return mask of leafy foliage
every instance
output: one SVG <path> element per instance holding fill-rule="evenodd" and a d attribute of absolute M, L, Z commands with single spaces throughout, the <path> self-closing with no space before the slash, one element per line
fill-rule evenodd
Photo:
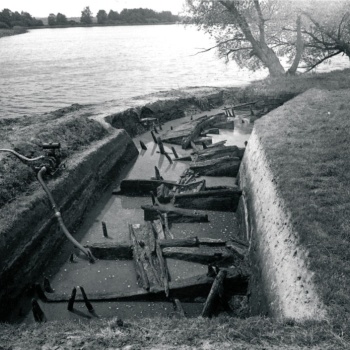
<path fill-rule="evenodd" d="M 0 13 L 0 18 L 1 28 L 12 28 L 15 26 L 29 27 L 38 26 L 43 26 L 43 22 L 40 20 L 38 20 L 33 17 L 27 12 L 12 12 L 11 10 L 7 9 L 3 9 Z"/>
<path fill-rule="evenodd" d="M 85 7 L 81 13 L 81 15 L 80 22 L 86 24 L 91 24 L 92 22 L 92 13 L 88 5 L 87 7 Z"/>

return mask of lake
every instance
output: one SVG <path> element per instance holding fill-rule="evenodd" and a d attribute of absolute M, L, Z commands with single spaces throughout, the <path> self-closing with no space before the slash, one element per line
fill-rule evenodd
<path fill-rule="evenodd" d="M 83 104 L 100 103 L 113 100 L 120 102 L 129 98 L 158 91 L 175 89 L 188 86 L 239 86 L 266 76 L 267 71 L 253 72 L 239 69 L 234 62 L 225 63 L 217 58 L 215 50 L 195 55 L 201 50 L 215 45 L 214 41 L 194 27 L 186 27 L 182 25 L 153 25 L 151 26 L 129 26 L 49 29 L 31 30 L 25 34 L 2 38 L 0 42 L 0 117 L 9 117 L 46 112 L 75 103 Z"/>

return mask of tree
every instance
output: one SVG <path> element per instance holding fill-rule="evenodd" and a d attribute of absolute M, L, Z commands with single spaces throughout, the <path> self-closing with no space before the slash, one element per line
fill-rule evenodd
<path fill-rule="evenodd" d="M 81 15 L 80 22 L 86 24 L 91 24 L 92 22 L 92 13 L 88 5 L 87 7 L 85 7 L 81 13 Z"/>
<path fill-rule="evenodd" d="M 56 15 L 52 13 L 50 15 L 49 13 L 48 20 L 48 24 L 49 26 L 53 26 L 56 25 Z"/>
<path fill-rule="evenodd" d="M 68 24 L 68 22 L 67 18 L 64 14 L 58 13 L 57 12 L 56 21 L 57 25 L 64 25 Z"/>
<path fill-rule="evenodd" d="M 344 54 L 350 58 L 350 0 L 339 0 L 325 4 L 325 3 L 319 0 L 314 0 L 312 4 L 316 5 L 312 9 L 308 8 L 302 12 L 305 19 L 305 24 L 303 31 L 307 39 L 305 58 L 306 68 L 309 71 L 330 58 L 340 54 Z"/>
<path fill-rule="evenodd" d="M 97 23 L 99 24 L 103 24 L 107 23 L 108 17 L 108 16 L 105 10 L 99 10 L 99 13 L 98 11 L 96 18 L 97 16 Z"/>
<path fill-rule="evenodd" d="M 198 27 L 211 35 L 216 41 L 215 47 L 204 50 L 204 52 L 217 47 L 220 57 L 224 57 L 228 60 L 233 58 L 239 66 L 254 70 L 261 67 L 267 67 L 271 76 L 280 76 L 286 73 L 279 57 L 286 56 L 290 59 L 291 66 L 287 73 L 294 74 L 302 57 L 304 47 L 301 32 L 300 1 L 287 2 L 282 0 L 237 0 L 225 1 L 187 0 L 188 7 L 191 17 L 190 21 L 195 23 Z M 281 29 L 286 25 L 293 27 L 293 31 L 285 32 Z"/>
<path fill-rule="evenodd" d="M 116 11 L 110 10 L 107 17 L 108 17 L 108 21 L 112 22 L 112 23 L 116 21 L 120 20 L 120 16 L 118 12 Z"/>

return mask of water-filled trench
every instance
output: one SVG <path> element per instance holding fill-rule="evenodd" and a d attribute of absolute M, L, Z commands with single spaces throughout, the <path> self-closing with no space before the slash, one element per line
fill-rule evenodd
<path fill-rule="evenodd" d="M 104 242 L 124 242 L 129 240 L 128 224 L 144 224 L 144 213 L 140 205 L 152 204 L 151 196 L 131 196 L 112 193 L 120 184 L 123 179 L 149 179 L 155 176 L 155 166 L 159 169 L 161 176 L 168 181 L 176 181 L 188 166 L 190 162 L 182 161 L 175 161 L 171 165 L 165 156 L 160 154 L 158 146 L 154 142 L 149 131 L 133 139 L 139 150 L 139 155 L 132 163 L 127 165 L 88 214 L 75 236 L 84 246 Z M 74 287 L 83 286 L 87 295 L 131 293 L 139 288 L 133 260 L 108 260 L 98 259 L 93 265 L 84 259 L 67 242 L 55 255 L 52 262 L 43 274 L 51 283 L 54 293 L 47 293 L 48 298 L 52 295 L 63 295 L 68 299 Z M 159 316 L 170 317 L 179 315 L 172 298 L 156 298 L 157 300 L 92 301 L 94 312 L 89 312 L 83 302 L 75 302 L 73 312 L 67 311 L 67 302 L 47 303 L 39 302 L 47 320 L 67 319 L 88 320 L 97 317 L 112 317 L 117 316 L 124 319 Z M 228 241 L 233 237 L 243 237 L 239 230 L 236 214 L 231 211 L 206 211 L 210 222 L 196 223 L 172 223 L 170 229 L 176 240 L 191 237 L 218 239 Z M 207 264 L 168 258 L 166 260 L 171 282 L 175 282 L 208 273 Z M 243 149 L 252 129 L 252 124 L 247 123 L 247 119 L 243 120 L 244 114 L 236 118 L 234 130 L 220 130 L 219 134 L 211 134 L 213 144 L 226 139 L 226 145 L 235 145 Z M 187 317 L 195 317 L 201 314 L 206 297 L 190 293 L 187 298 L 183 298 L 181 304 Z M 196 180 L 206 179 L 206 186 L 234 186 L 237 182 L 235 177 L 216 177 L 204 176 Z M 189 120 L 190 116 L 165 123 L 159 131 L 160 136 L 174 127 Z M 23 304 L 20 317 L 16 316 L 17 321 L 33 322 L 34 318 L 28 305 Z M 180 157 L 190 154 L 191 150 L 183 150 L 179 145 L 164 144 L 166 152 L 171 153 L 171 145 L 175 148 Z M 109 237 L 103 237 L 102 222 L 106 224 Z M 233 304 L 239 303 L 243 300 L 241 295 L 239 299 L 231 299 Z M 141 150 L 140 139 L 145 143 L 147 150 Z M 221 112 L 220 110 L 212 110 L 209 114 Z M 202 113 L 194 116 L 194 118 L 201 117 Z M 239 307 L 237 313 L 243 313 Z"/>

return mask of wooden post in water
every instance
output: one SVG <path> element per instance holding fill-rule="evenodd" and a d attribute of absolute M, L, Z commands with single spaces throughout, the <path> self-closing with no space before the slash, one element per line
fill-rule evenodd
<path fill-rule="evenodd" d="M 141 139 L 140 141 L 140 145 L 143 150 L 147 150 L 147 148 L 143 141 Z"/>
<path fill-rule="evenodd" d="M 79 288 L 80 288 L 84 301 L 85 304 L 89 312 L 92 312 L 94 309 L 92 305 L 88 299 L 86 294 L 84 288 L 80 286 Z"/>
<path fill-rule="evenodd" d="M 162 141 L 160 137 L 158 137 L 157 140 L 158 145 L 160 153 L 164 155 L 165 153 L 164 147 Z"/>
<path fill-rule="evenodd" d="M 204 317 L 210 317 L 212 314 L 215 303 L 217 299 L 221 297 L 223 293 L 223 283 L 225 278 L 227 274 L 227 271 L 223 270 L 221 270 L 216 277 L 214 281 L 209 294 L 205 303 L 201 316 Z"/>
<path fill-rule="evenodd" d="M 49 281 L 47 277 L 44 277 L 44 283 L 43 281 L 44 291 L 48 293 L 53 293 L 54 291 L 51 286 Z"/>
<path fill-rule="evenodd" d="M 157 166 L 155 166 L 155 176 L 156 180 L 162 180 L 162 177 L 161 177 L 159 169 L 158 170 Z"/>
<path fill-rule="evenodd" d="M 157 143 L 157 139 L 156 136 L 155 136 L 153 131 L 151 131 L 152 139 L 153 137 L 154 143 L 158 144 Z"/>
<path fill-rule="evenodd" d="M 168 153 L 164 153 L 165 156 L 168 160 L 170 164 L 173 164 L 173 162 L 171 158 Z"/>
<path fill-rule="evenodd" d="M 70 299 L 69 297 L 67 309 L 69 311 L 73 311 L 73 308 L 76 296 L 76 287 L 74 287 L 71 294 Z"/>
<path fill-rule="evenodd" d="M 106 224 L 104 221 L 102 221 L 102 224 L 103 236 L 106 238 L 110 237 L 108 235 Z"/>
<path fill-rule="evenodd" d="M 183 317 L 186 317 L 185 314 L 184 310 L 180 301 L 180 300 L 175 298 L 174 301 L 176 308 L 177 312 Z"/>
<path fill-rule="evenodd" d="M 174 155 L 176 159 L 179 158 L 177 153 L 174 147 L 172 146 L 171 148 Z"/>
<path fill-rule="evenodd" d="M 31 304 L 32 302 L 32 310 L 35 322 L 44 322 L 46 321 L 46 317 L 45 317 L 44 313 L 40 307 L 37 300 L 36 299 L 32 299 Z"/>

